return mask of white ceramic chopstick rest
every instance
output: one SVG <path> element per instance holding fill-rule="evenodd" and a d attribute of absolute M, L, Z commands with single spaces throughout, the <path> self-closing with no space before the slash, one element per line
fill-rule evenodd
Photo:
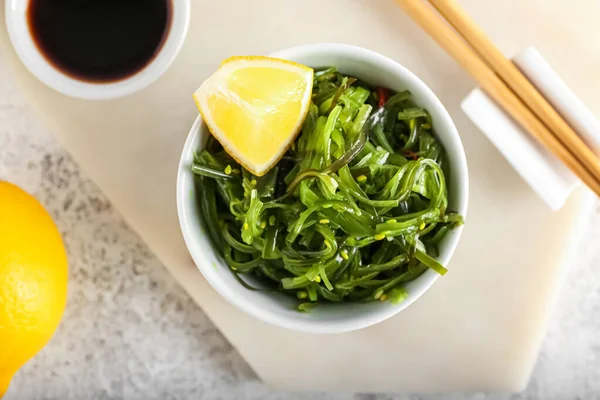
<path fill-rule="evenodd" d="M 476 126 L 482 131 L 522 177 L 553 211 L 560 209 L 579 182 L 578 178 L 573 174 L 552 154 L 540 145 L 489 97 L 481 89 L 475 88 L 461 103 L 462 109 Z M 541 93 L 548 100 L 590 147 L 596 150 L 600 149 L 600 123 L 560 78 L 535 48 L 529 47 L 513 58 L 514 62 Z"/>

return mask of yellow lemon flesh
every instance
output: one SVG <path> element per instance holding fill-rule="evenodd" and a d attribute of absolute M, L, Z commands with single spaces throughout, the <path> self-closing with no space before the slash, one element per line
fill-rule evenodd
<path fill-rule="evenodd" d="M 204 121 L 213 135 L 233 158 L 255 175 L 262 176 L 278 161 L 293 142 L 303 123 L 309 108 L 312 92 L 313 70 L 309 67 L 285 60 L 261 56 L 230 57 L 221 64 L 220 68 L 201 85 L 194 94 L 194 98 Z"/>
<path fill-rule="evenodd" d="M 66 254 L 60 234 L 51 218 L 38 201 L 17 187 L 9 183 L 0 181 L 0 398 L 4 394 L 14 373 L 46 344 L 56 329 L 64 311 L 67 293 L 68 268 Z"/>

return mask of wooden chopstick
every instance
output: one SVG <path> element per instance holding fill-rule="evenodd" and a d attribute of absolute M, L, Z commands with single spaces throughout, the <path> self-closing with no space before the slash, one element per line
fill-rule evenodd
<path fill-rule="evenodd" d="M 547 100 L 512 62 L 504 56 L 480 28 L 475 23 L 455 0 L 428 0 L 466 41 L 482 57 L 517 96 L 521 98 L 526 105 L 573 154 L 600 180 L 600 161 L 594 153 L 569 125 L 564 120 Z"/>
<path fill-rule="evenodd" d="M 448 53 L 468 72 L 478 81 L 482 88 L 486 92 L 529 133 L 558 158 L 593 191 L 600 197 L 600 175 L 587 168 L 585 164 L 568 149 L 563 144 L 536 116 L 525 104 L 456 32 L 427 4 L 422 0 L 396 0 L 410 17 L 416 22 Z"/>

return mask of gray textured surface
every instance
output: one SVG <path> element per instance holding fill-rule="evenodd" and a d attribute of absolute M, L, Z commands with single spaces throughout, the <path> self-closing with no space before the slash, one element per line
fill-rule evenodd
<path fill-rule="evenodd" d="M 531 382 L 526 392 L 521 394 L 394 395 L 339 394 L 333 395 L 272 392 L 259 382 L 247 365 L 123 220 L 119 214 L 33 115 L 10 78 L 10 72 L 0 58 L 0 179 L 10 180 L 36 195 L 52 214 L 64 236 L 70 259 L 69 303 L 60 328 L 50 343 L 15 376 L 5 400 L 30 399 L 271 399 L 471 399 L 600 399 L 600 245 L 600 202 L 590 217 L 585 243 L 581 243 L 578 258 L 574 260 L 547 335 Z"/>

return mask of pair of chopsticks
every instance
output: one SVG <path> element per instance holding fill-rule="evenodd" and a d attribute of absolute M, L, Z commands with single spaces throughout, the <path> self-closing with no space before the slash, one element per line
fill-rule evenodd
<path fill-rule="evenodd" d="M 492 98 L 518 123 L 542 145 L 559 159 L 593 191 L 600 197 L 600 160 L 522 73 L 517 67 L 498 50 L 484 33 L 454 0 L 428 0 L 434 9 L 424 0 L 396 0 L 409 16 L 416 22 L 448 53 L 469 73 L 477 80 L 483 90 Z"/>

